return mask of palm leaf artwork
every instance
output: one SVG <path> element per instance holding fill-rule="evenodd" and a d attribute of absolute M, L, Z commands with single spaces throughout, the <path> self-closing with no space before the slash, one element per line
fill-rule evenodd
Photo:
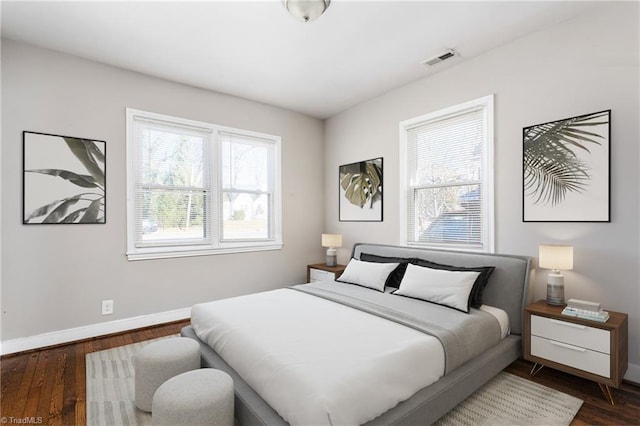
<path fill-rule="evenodd" d="M 24 224 L 39 223 L 45 224 L 64 223 L 105 223 L 105 142 L 85 139 L 30 132 L 24 132 L 25 211 Z M 42 200 L 43 194 L 51 196 L 53 199 L 27 212 L 27 202 L 33 200 Z M 40 187 L 32 180 L 28 180 L 28 174 L 50 177 L 51 181 L 38 180 Z M 47 164 L 55 167 L 39 168 L 26 168 L 33 164 Z M 51 188 L 41 187 L 44 182 L 50 182 Z M 76 167 L 80 169 L 68 170 Z"/>
<path fill-rule="evenodd" d="M 377 164 L 382 160 L 369 160 L 340 167 L 340 183 L 341 187 L 345 192 L 344 196 L 350 203 L 363 209 L 369 203 L 369 208 L 373 208 L 374 204 L 382 198 L 382 170 L 381 165 Z"/>
<path fill-rule="evenodd" d="M 606 126 L 609 122 L 609 110 L 533 126 L 523 129 L 523 148 L 524 186 L 525 194 L 531 198 L 534 204 L 539 204 L 555 206 L 563 202 L 569 192 L 582 193 L 588 188 L 591 177 L 591 167 L 583 158 L 585 153 L 590 155 L 592 147 L 603 144 L 605 138 L 597 132 L 597 126 Z"/>

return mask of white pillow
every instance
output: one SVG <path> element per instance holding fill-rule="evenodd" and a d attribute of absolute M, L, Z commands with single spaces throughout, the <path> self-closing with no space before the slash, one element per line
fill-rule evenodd
<path fill-rule="evenodd" d="M 480 272 L 470 271 L 453 271 L 423 267 L 411 264 L 408 264 L 407 269 L 398 289 L 393 294 L 415 298 L 443 305 L 468 313 L 469 311 L 469 298 L 473 285 L 477 278 Z"/>
<path fill-rule="evenodd" d="M 374 289 L 380 291 L 384 291 L 386 281 L 391 272 L 393 272 L 400 263 L 379 263 L 362 261 L 355 259 L 351 259 L 347 265 L 345 270 L 337 281 L 348 283 L 355 284 Z"/>

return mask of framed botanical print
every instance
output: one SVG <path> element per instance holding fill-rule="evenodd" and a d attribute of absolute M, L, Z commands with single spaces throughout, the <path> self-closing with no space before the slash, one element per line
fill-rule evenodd
<path fill-rule="evenodd" d="M 23 131 L 23 224 L 106 224 L 106 141 Z"/>
<path fill-rule="evenodd" d="M 523 222 L 610 222 L 610 132 L 611 110 L 597 112 L 531 126 L 523 128 Z"/>
<path fill-rule="evenodd" d="M 339 168 L 339 221 L 383 221 L 383 157 L 342 165 Z"/>

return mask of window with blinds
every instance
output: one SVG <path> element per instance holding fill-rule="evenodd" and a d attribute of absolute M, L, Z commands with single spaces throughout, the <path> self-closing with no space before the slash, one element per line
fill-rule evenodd
<path fill-rule="evenodd" d="M 493 251 L 493 181 L 492 177 L 493 129 L 493 97 L 490 96 L 402 122 L 401 126 L 402 195 L 404 240 L 406 244 L 432 246 L 481 251 Z"/>
<path fill-rule="evenodd" d="M 128 195 L 128 256 L 130 260 L 273 249 L 281 248 L 279 185 L 280 137 L 273 136 L 135 110 L 127 109 L 127 144 L 128 160 L 127 173 Z"/>
<path fill-rule="evenodd" d="M 206 209 L 211 193 L 209 174 L 208 149 L 212 131 L 177 126 L 138 118 L 134 122 L 136 171 L 135 176 L 135 221 L 136 247 L 147 247 L 161 245 L 189 245 L 210 243 L 211 236 L 207 230 L 209 219 Z"/>
<path fill-rule="evenodd" d="M 222 168 L 222 236 L 222 241 L 263 240 L 272 238 L 270 230 L 270 219 L 273 209 L 273 179 L 269 171 L 273 169 L 274 151 L 271 142 L 238 134 L 228 133 L 220 133 L 220 139 L 222 156 L 221 160 Z"/>

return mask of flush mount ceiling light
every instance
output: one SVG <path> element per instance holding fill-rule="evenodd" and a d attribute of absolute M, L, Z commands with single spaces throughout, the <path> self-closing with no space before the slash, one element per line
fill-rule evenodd
<path fill-rule="evenodd" d="M 293 17 L 304 22 L 310 22 L 316 19 L 324 13 L 330 4 L 331 0 L 283 0 L 284 6 Z"/>

